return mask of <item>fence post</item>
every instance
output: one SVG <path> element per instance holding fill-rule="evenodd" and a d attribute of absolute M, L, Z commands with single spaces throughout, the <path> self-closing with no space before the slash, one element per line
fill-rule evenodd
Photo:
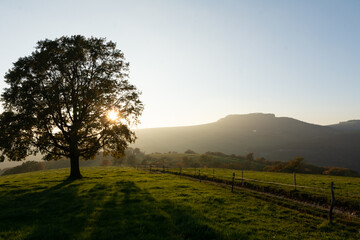
<path fill-rule="evenodd" d="M 329 222 L 332 223 L 333 217 L 333 213 L 332 213 L 335 203 L 334 191 L 333 187 L 334 189 L 333 185 L 334 185 L 332 181 L 331 184 L 331 205 L 329 211 Z"/>
<path fill-rule="evenodd" d="M 214 167 L 213 170 L 213 179 L 212 179 L 214 182 Z"/>
<path fill-rule="evenodd" d="M 235 179 L 235 172 L 233 172 L 232 185 L 232 190 L 231 190 L 233 193 Z"/>
<path fill-rule="evenodd" d="M 198 174 L 200 182 L 201 182 L 201 177 L 200 170 L 199 168 Z"/>
<path fill-rule="evenodd" d="M 293 174 L 294 182 L 294 189 L 296 192 L 296 173 L 294 170 Z"/>
<path fill-rule="evenodd" d="M 244 185 L 243 170 L 242 168 L 242 185 Z"/>

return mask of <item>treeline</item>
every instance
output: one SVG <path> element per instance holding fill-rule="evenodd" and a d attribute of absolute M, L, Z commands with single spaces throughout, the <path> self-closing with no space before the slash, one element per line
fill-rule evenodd
<path fill-rule="evenodd" d="M 355 171 L 346 168 L 336 167 L 321 167 L 313 165 L 306 163 L 302 157 L 298 157 L 293 160 L 292 160 L 285 162 L 276 161 L 272 163 L 273 164 L 264 168 L 264 171 L 277 172 L 284 172 L 289 173 L 294 172 L 301 173 L 318 174 L 329 175 L 342 176 L 359 177 L 360 175 Z"/>
<path fill-rule="evenodd" d="M 193 157 L 189 156 L 184 156 L 176 165 L 179 167 L 185 167 L 218 168 L 226 168 L 235 169 L 242 170 L 240 169 L 249 170 L 259 170 L 259 162 L 265 161 L 262 159 L 254 159 L 253 153 L 250 153 L 245 156 L 237 155 L 227 155 L 223 153 L 219 152 L 207 152 L 203 154 L 198 154 Z M 233 161 L 237 159 L 239 161 Z"/>
<path fill-rule="evenodd" d="M 237 155 L 233 154 L 229 155 L 221 152 L 207 152 L 203 154 L 198 154 L 192 150 L 189 149 L 180 157 L 176 159 L 170 157 L 179 153 L 171 152 L 162 154 L 158 153 L 155 154 L 145 155 L 145 159 L 140 164 L 151 164 L 159 166 L 191 168 L 223 168 L 239 170 L 250 170 L 291 173 L 292 172 L 314 174 L 318 174 L 342 176 L 360 177 L 360 175 L 355 171 L 346 168 L 336 167 L 321 167 L 306 163 L 303 157 L 296 157 L 295 159 L 284 162 L 280 161 L 269 161 L 262 157 L 258 158 L 254 158 L 254 153 L 249 153 L 246 155 Z"/>
<path fill-rule="evenodd" d="M 141 164 L 141 162 L 143 162 L 146 157 L 145 153 L 143 152 L 138 148 L 127 148 L 124 153 L 124 156 L 118 159 L 116 159 L 112 158 L 111 163 L 112 161 L 112 165 L 118 166 L 123 165 L 135 167 L 137 164 Z"/>
<path fill-rule="evenodd" d="M 300 157 L 285 162 L 279 161 L 269 161 L 262 157 L 258 158 L 254 158 L 254 153 L 249 153 L 245 155 L 237 155 L 233 154 L 229 155 L 221 152 L 207 152 L 203 154 L 199 154 L 189 148 L 183 153 L 178 153 L 173 151 L 166 153 L 160 153 L 146 154 L 138 148 L 126 148 L 123 158 L 115 159 L 110 156 L 105 156 L 101 153 L 97 154 L 94 159 L 80 161 L 80 167 L 101 166 L 129 166 L 134 167 L 138 165 L 151 165 L 159 167 L 182 168 L 222 168 L 240 170 L 251 170 L 277 172 L 292 172 L 314 174 L 320 174 L 342 176 L 360 177 L 358 173 L 350 169 L 337 167 L 321 167 L 309 164 L 305 162 L 304 158 Z M 57 161 L 41 162 L 31 161 L 25 162 L 19 166 L 5 170 L 2 175 L 6 175 L 20 173 L 49 169 L 66 168 L 70 167 L 70 162 L 67 158 Z"/>
<path fill-rule="evenodd" d="M 141 165 L 147 164 L 151 164 L 160 166 L 189 168 L 193 167 L 200 168 L 226 168 L 237 169 L 258 170 L 262 170 L 258 167 L 263 165 L 267 161 L 263 158 L 255 159 L 253 153 L 250 153 L 245 156 L 237 155 L 227 155 L 223 153 L 219 152 L 207 152 L 203 154 L 198 154 L 192 150 L 188 150 L 183 153 L 178 153 L 173 151 L 166 153 L 160 153 L 146 154 L 144 158 L 140 163 Z"/>
<path fill-rule="evenodd" d="M 45 169 L 45 165 L 44 162 L 28 161 L 27 161 L 18 166 L 4 170 L 5 171 L 1 174 L 4 175 L 8 175 L 22 173 L 30 172 L 35 171 L 43 170 Z"/>

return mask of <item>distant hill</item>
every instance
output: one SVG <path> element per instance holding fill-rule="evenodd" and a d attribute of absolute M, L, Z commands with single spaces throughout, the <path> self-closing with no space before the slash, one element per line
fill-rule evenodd
<path fill-rule="evenodd" d="M 349 120 L 351 121 L 341 122 L 339 124 L 329 125 L 329 127 L 334 129 L 346 131 L 360 131 L 360 120 Z"/>
<path fill-rule="evenodd" d="M 144 129 L 140 129 L 136 131 L 138 139 L 133 146 L 138 147 L 142 150 L 148 153 L 155 152 L 163 152 L 174 151 L 183 152 L 188 149 L 201 153 L 208 151 L 221 152 L 228 154 L 246 154 L 253 151 L 257 157 L 264 157 L 268 160 L 290 160 L 298 156 L 304 157 L 307 163 L 323 166 L 336 166 L 349 168 L 360 172 L 360 132 L 357 127 L 360 121 L 351 121 L 329 126 L 323 126 L 311 124 L 294 119 L 285 117 L 276 117 L 272 114 L 253 113 L 255 114 L 237 115 L 230 115 L 213 123 L 193 126 Z"/>

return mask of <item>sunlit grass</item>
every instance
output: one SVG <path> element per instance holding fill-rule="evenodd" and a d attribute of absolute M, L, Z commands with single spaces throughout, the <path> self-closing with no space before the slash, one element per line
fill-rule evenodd
<path fill-rule="evenodd" d="M 360 178 L 354 177 L 332 176 L 326 175 L 304 174 L 296 174 L 296 178 L 297 190 L 299 194 L 304 193 L 324 198 L 329 202 L 331 198 L 330 189 L 331 182 L 334 182 L 335 199 L 351 202 L 360 206 Z M 241 183 L 243 177 L 245 182 L 248 182 L 254 185 L 264 187 L 270 187 L 290 192 L 294 191 L 294 175 L 291 173 L 281 173 L 257 171 L 246 171 L 226 169 L 200 168 L 201 176 L 205 177 L 206 176 L 212 179 L 214 170 L 214 177 L 220 179 L 231 181 L 232 179 L 233 173 L 235 173 L 235 183 Z M 197 177 L 199 169 L 191 168 L 183 168 L 181 173 L 193 175 Z M 180 172 L 179 168 L 174 168 L 169 171 Z M 251 181 L 253 180 L 260 180 L 258 181 Z"/>
<path fill-rule="evenodd" d="M 337 223 L 330 227 L 321 219 L 269 203 L 250 196 L 246 192 L 238 191 L 233 195 L 228 189 L 183 179 L 175 175 L 151 173 L 129 169 L 110 167 L 106 168 L 94 167 L 82 169 L 83 179 L 72 181 L 65 181 L 69 173 L 68 169 L 54 170 L 0 177 L 0 239 L 356 239 L 360 238 L 359 229 Z"/>

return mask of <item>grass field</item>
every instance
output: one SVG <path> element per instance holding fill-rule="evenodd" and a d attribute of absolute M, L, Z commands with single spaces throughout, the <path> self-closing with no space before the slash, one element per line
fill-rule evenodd
<path fill-rule="evenodd" d="M 321 199 L 329 204 L 331 200 L 331 192 L 330 188 L 331 182 L 334 182 L 334 189 L 336 201 L 338 202 L 338 207 L 341 204 L 348 208 L 353 207 L 354 211 L 360 211 L 360 178 L 352 177 L 332 176 L 326 175 L 296 174 L 297 193 L 294 193 L 294 175 L 289 173 L 264 172 L 262 171 L 242 171 L 237 170 L 225 169 L 214 169 L 214 178 L 232 181 L 233 172 L 235 175 L 236 183 L 242 183 L 242 175 L 245 182 L 251 183 L 251 185 L 265 188 L 269 188 L 275 191 L 286 194 L 291 194 L 300 198 L 306 196 L 309 198 L 316 198 Z M 205 168 L 201 170 L 200 168 L 202 177 L 207 177 L 212 179 L 213 175 L 213 168 Z M 194 168 L 182 168 L 182 173 L 196 176 Z M 169 170 L 173 172 L 179 172 L 178 168 Z M 198 177 L 198 168 L 196 174 Z"/>
<path fill-rule="evenodd" d="M 68 169 L 53 170 L 0 177 L 0 239 L 360 239 L 360 226 L 352 226 L 335 223 L 331 225 L 324 220 L 264 201 L 253 197 L 241 190 L 231 194 L 229 189 L 189 180 L 170 174 L 149 173 L 128 168 L 104 167 L 82 168 L 84 179 L 73 181 L 65 181 L 69 173 Z"/>

